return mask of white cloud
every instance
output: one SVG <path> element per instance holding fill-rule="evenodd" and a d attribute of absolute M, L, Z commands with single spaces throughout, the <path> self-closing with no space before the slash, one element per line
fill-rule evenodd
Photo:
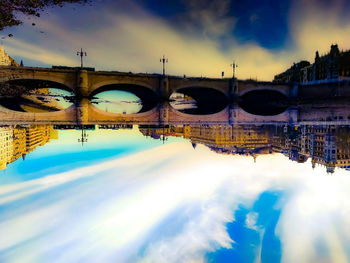
<path fill-rule="evenodd" d="M 350 240 L 350 219 L 348 190 L 350 182 L 341 172 L 335 177 L 325 176 L 325 169 L 316 169 L 313 173 L 310 163 L 300 164 L 288 160 L 280 155 L 261 156 L 255 165 L 250 157 L 218 155 L 201 146 L 194 151 L 188 143 L 175 143 L 105 163 L 10 186 L 0 186 L 0 191 L 3 210 L 0 216 L 0 259 L 6 262 L 18 262 L 18 255 L 22 255 L 26 262 L 75 262 L 87 259 L 91 262 L 108 262 L 117 259 L 123 261 L 160 262 L 205 262 L 205 253 L 222 248 L 234 248 L 234 239 L 227 234 L 226 223 L 234 220 L 233 216 L 239 204 L 250 208 L 262 192 L 275 190 L 284 192 L 286 196 L 283 202 L 281 217 L 276 232 L 282 243 L 283 262 L 290 262 L 319 259 L 316 244 L 323 242 L 329 253 L 325 254 L 339 263 L 350 256 L 344 244 Z M 254 211 L 246 217 L 246 226 L 255 229 L 258 215 Z M 17 200 L 17 206 L 7 206 L 11 200 Z M 144 247 L 142 254 L 137 254 Z"/>
<path fill-rule="evenodd" d="M 332 9 L 322 7 L 314 3 L 309 5 L 307 1 L 299 0 L 293 5 L 289 21 L 291 42 L 287 44 L 283 50 L 278 51 L 265 49 L 253 42 L 242 44 L 238 43 L 231 33 L 234 26 L 234 18 L 227 17 L 224 11 L 229 2 L 225 1 L 220 5 L 215 4 L 215 8 L 210 11 L 204 9 L 192 10 L 187 15 L 186 20 L 197 21 L 198 27 L 176 27 L 165 20 L 147 12 L 131 1 L 128 6 L 98 7 L 94 12 L 90 9 L 80 9 L 79 20 L 74 21 L 61 16 L 44 16 L 36 21 L 37 28 L 25 26 L 17 32 L 15 38 L 8 40 L 7 45 L 10 54 L 54 65 L 61 64 L 71 66 L 79 64 L 78 58 L 74 59 L 76 50 L 83 46 L 89 53 L 86 59 L 86 65 L 105 70 L 114 70 L 140 72 L 160 72 L 161 66 L 158 58 L 164 54 L 169 58 L 168 73 L 178 75 L 219 77 L 222 71 L 226 71 L 226 76 L 230 76 L 231 71 L 229 66 L 234 58 L 240 66 L 237 73 L 238 78 L 256 77 L 263 80 L 271 80 L 274 75 L 284 70 L 294 62 L 303 59 L 313 60 L 316 48 L 323 52 L 327 52 L 331 43 L 339 43 L 340 47 L 345 49 L 350 47 L 349 33 L 350 21 L 340 18 L 341 6 L 341 1 Z M 230 43 L 231 47 L 225 50 L 221 50 L 221 43 L 218 36 L 226 36 L 226 43 Z M 39 34 L 42 29 L 47 34 Z M 65 8 L 69 13 L 69 5 Z M 74 12 L 71 16 L 78 16 Z M 95 22 L 92 26 L 91 21 Z"/>

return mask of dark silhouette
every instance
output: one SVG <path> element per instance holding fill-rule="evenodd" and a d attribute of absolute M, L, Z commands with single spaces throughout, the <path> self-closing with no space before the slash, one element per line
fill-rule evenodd
<path fill-rule="evenodd" d="M 0 11 L 0 30 L 2 30 L 6 27 L 19 25 L 23 22 L 15 17 L 15 13 L 21 13 L 27 16 L 35 16 L 40 17 L 40 13 L 45 7 L 54 6 L 62 6 L 66 3 L 85 3 L 90 0 L 1 0 Z"/>

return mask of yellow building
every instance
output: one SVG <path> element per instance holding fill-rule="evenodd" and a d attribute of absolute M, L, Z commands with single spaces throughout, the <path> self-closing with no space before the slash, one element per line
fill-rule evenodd
<path fill-rule="evenodd" d="M 54 130 L 52 125 L 32 125 L 28 127 L 14 126 L 8 126 L 0 127 L 0 169 L 6 169 L 7 165 L 15 161 L 26 154 L 31 152 L 38 146 L 43 146 L 52 139 L 58 139 L 58 135 L 57 130 Z"/>
<path fill-rule="evenodd" d="M 184 132 L 183 137 L 187 139 L 190 138 L 191 128 L 191 126 L 189 125 L 185 125 L 183 129 L 183 134 Z"/>
<path fill-rule="evenodd" d="M 27 128 L 26 129 L 26 143 L 27 153 L 28 153 L 32 151 L 38 146 L 42 146 L 44 145 L 50 140 L 51 136 L 52 126 L 48 125 L 32 125 Z"/>
<path fill-rule="evenodd" d="M 13 130 L 13 152 L 12 157 L 10 162 L 12 163 L 13 162 L 22 156 L 22 155 L 26 153 L 26 129 L 22 127 L 18 126 L 16 126 Z"/>
<path fill-rule="evenodd" d="M 269 144 L 269 135 L 267 131 L 260 131 L 255 127 L 251 127 L 223 125 L 202 125 L 200 126 L 191 126 L 190 137 L 193 142 L 197 143 L 201 143 L 209 145 L 216 147 L 225 148 L 240 147 L 251 148 L 264 147 Z"/>
<path fill-rule="evenodd" d="M 4 48 L 1 44 L 0 47 L 0 66 L 17 66 L 18 68 L 19 64 L 17 62 L 6 53 Z"/>
<path fill-rule="evenodd" d="M 12 126 L 9 126 L 5 127 L 0 127 L 0 170 L 6 169 L 7 165 L 11 162 L 11 160 L 13 153 L 13 128 Z"/>

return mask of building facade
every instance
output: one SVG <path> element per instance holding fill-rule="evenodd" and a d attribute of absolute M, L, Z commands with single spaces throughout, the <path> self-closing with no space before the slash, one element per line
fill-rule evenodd
<path fill-rule="evenodd" d="M 6 126 L 0 127 L 0 170 L 6 169 L 7 165 L 15 161 L 21 157 L 25 160 L 25 155 L 36 149 L 36 147 L 44 145 L 52 139 L 57 139 L 58 137 L 57 131 L 53 129 L 53 125 L 30 125 L 29 127 L 15 126 Z"/>
<path fill-rule="evenodd" d="M 316 51 L 314 63 L 312 64 L 306 61 L 302 61 L 294 65 L 289 69 L 284 72 L 279 74 L 274 77 L 274 82 L 283 83 L 299 82 L 300 83 L 308 83 L 324 81 L 341 80 L 350 78 L 350 50 L 346 51 L 340 51 L 337 44 L 331 45 L 329 53 L 321 56 L 318 51 Z"/>
<path fill-rule="evenodd" d="M 6 53 L 4 48 L 1 44 L 0 47 L 0 66 L 19 66 L 17 62 Z"/>

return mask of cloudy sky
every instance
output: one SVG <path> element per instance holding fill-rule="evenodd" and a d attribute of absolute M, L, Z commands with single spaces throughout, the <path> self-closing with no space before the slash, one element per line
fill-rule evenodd
<path fill-rule="evenodd" d="M 18 60 L 23 59 L 26 65 L 39 66 L 61 65 L 78 66 L 79 60 L 75 52 L 82 47 L 87 51 L 86 65 L 102 70 L 113 70 L 139 72 L 161 72 L 161 66 L 159 59 L 164 53 L 169 60 L 168 73 L 177 75 L 220 77 L 223 70 L 227 77 L 231 75 L 230 64 L 234 59 L 239 66 L 237 76 L 242 79 L 251 77 L 263 80 L 271 80 L 273 76 L 301 59 L 313 60 L 316 49 L 325 54 L 332 43 L 338 43 L 341 49 L 350 49 L 350 2 L 346 0 L 249 0 L 245 1 L 231 0 L 213 1 L 201 0 L 174 0 L 170 1 L 152 0 L 100 0 L 89 6 L 67 5 L 63 8 L 51 8 L 46 10 L 40 18 L 24 18 L 25 22 L 22 26 L 6 29 L 1 35 L 13 34 L 14 38 L 5 38 L 4 42 L 7 52 Z M 37 26 L 32 26 L 33 21 Z"/>
<path fill-rule="evenodd" d="M 0 180 L 0 261 L 8 263 L 29 262 L 230 262 L 348 262 L 350 258 L 350 228 L 349 191 L 350 183 L 348 171 L 338 170 L 335 176 L 327 175 L 324 167 L 311 168 L 310 162 L 298 164 L 279 154 L 259 156 L 255 164 L 252 157 L 219 155 L 199 144 L 194 150 L 190 142 L 180 139 L 169 140 L 166 144 L 142 136 L 136 129 L 131 132 L 121 131 L 110 131 L 90 132 L 91 141 L 82 149 L 76 142 L 77 132 L 60 132 L 61 141 L 53 141 L 29 155 L 26 161 L 18 161 L 10 165 Z M 58 161 L 48 170 L 44 168 L 50 159 Z"/>

